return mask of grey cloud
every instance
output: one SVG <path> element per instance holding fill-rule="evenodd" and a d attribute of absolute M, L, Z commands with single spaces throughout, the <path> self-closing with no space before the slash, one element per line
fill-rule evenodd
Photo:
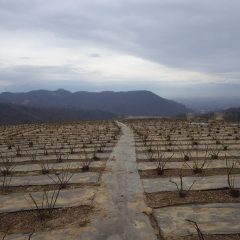
<path fill-rule="evenodd" d="M 61 79 L 62 78 L 66 78 L 66 81 L 71 75 L 71 78 L 74 74 L 76 78 L 76 75 L 74 69 L 74 67 L 68 65 L 64 66 L 47 66 L 17 65 L 19 66 L 9 67 L 1 67 L 0 70 L 0 81 L 8 81 L 10 84 L 15 85 L 21 85 L 21 82 L 24 82 L 26 84 L 43 83 L 47 83 L 54 78 L 55 78 L 55 74 L 57 73 L 57 78 Z"/>
<path fill-rule="evenodd" d="M 0 30 L 15 31 L 20 30 L 50 32 L 59 38 L 64 40 L 67 46 L 70 40 L 75 39 L 68 47 L 73 49 L 75 44 L 82 44 L 87 43 L 95 46 L 104 47 L 154 61 L 172 67 L 215 73 L 235 82 L 239 79 L 240 47 L 240 33 L 239 28 L 240 16 L 239 12 L 240 6 L 240 0 L 203 0 L 199 1 L 187 0 L 97 0 L 67 0 L 54 0 L 50 1 L 40 0 L 0 0 Z M 58 82 L 58 86 L 69 88 L 76 86 L 82 87 L 86 90 L 95 89 L 99 90 L 110 89 L 131 89 L 135 87 L 120 81 L 113 84 L 98 85 L 93 78 L 91 83 L 84 74 L 77 74 L 73 66 L 46 66 L 42 67 L 32 66 L 18 66 L 14 68 L 0 69 L 0 80 L 6 80 L 19 85 L 22 80 L 21 87 L 40 86 L 46 85 L 49 89 L 53 83 L 48 83 L 47 79 L 58 74 L 59 77 L 69 79 L 68 83 Z M 184 95 L 187 89 L 195 89 L 193 95 L 199 91 L 196 85 L 177 87 L 172 91 L 172 86 L 156 85 L 149 83 L 140 85 L 139 88 L 153 88 L 151 90 L 159 89 L 160 94 L 170 94 L 179 92 Z M 207 85 L 199 88 L 202 92 L 206 91 L 210 93 L 217 88 L 222 95 L 224 87 L 215 88 Z M 231 89 L 239 89 L 239 85 L 229 85 Z M 101 57 L 96 53 L 92 53 L 90 57 Z"/>
<path fill-rule="evenodd" d="M 80 41 L 84 41 L 121 51 L 174 67 L 184 68 L 212 72 L 237 71 L 239 67 L 240 53 L 239 43 L 240 39 L 239 25 L 240 17 L 239 13 L 240 3 L 238 0 L 204 0 L 200 1 L 184 0 L 181 1 L 177 0 L 133 0 L 111 1 L 104 0 L 82 1 L 69 1 L 57 0 L 49 1 L 14 0 L 10 1 L 0 1 L 0 14 L 1 28 L 13 29 L 46 30 L 65 38 L 73 38 Z"/>
<path fill-rule="evenodd" d="M 0 66 L 0 81 L 6 82 L 6 80 L 9 84 L 7 88 L 12 90 L 15 89 L 22 88 L 23 85 L 27 89 L 35 89 L 41 86 L 40 88 L 54 88 L 65 87 L 70 90 L 74 90 L 78 86 L 84 87 L 86 91 L 86 89 L 102 85 L 104 91 L 104 86 L 107 86 L 109 83 L 99 72 L 95 71 L 91 71 L 85 72 L 84 68 L 78 67 L 77 68 L 73 65 L 66 65 L 54 66 L 48 65 L 44 66 L 28 65 L 19 65 L 8 67 Z M 0 87 L 0 92 L 5 90 L 6 87 Z M 106 81 L 106 85 L 102 84 L 103 81 Z"/>
<path fill-rule="evenodd" d="M 92 54 L 91 54 L 88 56 L 95 58 L 100 58 L 102 56 L 100 54 L 94 53 Z"/>

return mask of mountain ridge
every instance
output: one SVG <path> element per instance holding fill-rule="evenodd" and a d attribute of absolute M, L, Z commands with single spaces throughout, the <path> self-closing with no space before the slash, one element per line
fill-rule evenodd
<path fill-rule="evenodd" d="M 34 107 L 48 107 L 71 108 L 77 108 L 87 110 L 100 110 L 115 113 L 113 114 L 124 116 L 175 116 L 181 114 L 185 114 L 190 111 L 184 105 L 169 99 L 163 98 L 152 92 L 144 90 L 128 91 L 122 91 L 118 92 L 110 91 L 95 92 L 81 91 L 71 92 L 64 89 L 59 89 L 54 91 L 39 89 L 41 90 L 35 90 L 28 92 L 15 93 L 7 92 L 0 93 L 0 102 L 5 103 L 9 103 Z"/>

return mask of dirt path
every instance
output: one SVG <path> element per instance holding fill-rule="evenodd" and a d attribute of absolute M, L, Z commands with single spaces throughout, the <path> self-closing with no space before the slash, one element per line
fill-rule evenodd
<path fill-rule="evenodd" d="M 104 240 L 152 240 L 156 239 L 154 232 L 147 214 L 152 211 L 146 205 L 144 201 L 143 189 L 139 174 L 137 170 L 136 157 L 133 134 L 130 128 L 121 123 L 118 123 L 122 129 L 123 133 L 112 154 L 107 164 L 106 169 L 102 177 L 102 186 L 96 196 L 96 206 L 104 210 L 103 215 L 99 217 L 99 219 L 94 220 L 89 231 L 82 234 L 81 239 Z"/>

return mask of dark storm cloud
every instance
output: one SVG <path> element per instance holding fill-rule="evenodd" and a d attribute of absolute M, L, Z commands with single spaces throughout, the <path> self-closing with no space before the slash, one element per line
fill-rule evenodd
<path fill-rule="evenodd" d="M 239 13 L 240 5 L 240 1 L 236 0 L 204 0 L 200 1 L 184 0 L 137 0 L 129 0 L 113 1 L 115 0 L 71 1 L 55 0 L 51 1 L 35 0 L 19 0 L 3 1 L 0 1 L 0 15 L 1 29 L 14 30 L 20 29 L 37 30 L 46 30 L 52 32 L 57 36 L 64 38 L 72 38 L 77 40 L 89 42 L 145 58 L 173 67 L 177 67 L 189 69 L 194 69 L 212 72 L 237 71 L 239 68 L 240 49 L 239 45 L 240 37 L 239 27 L 240 17 Z"/>

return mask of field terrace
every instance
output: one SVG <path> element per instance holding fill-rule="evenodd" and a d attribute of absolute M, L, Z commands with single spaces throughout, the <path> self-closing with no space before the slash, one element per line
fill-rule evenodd
<path fill-rule="evenodd" d="M 222 121 L 198 122 L 188 121 L 173 119 L 133 119 L 125 121 L 134 131 L 138 167 L 145 193 L 147 205 L 153 209 L 152 222 L 156 229 L 159 239 L 228 239 L 240 239 L 240 195 L 239 191 L 240 185 L 240 124 L 226 123 Z"/>
<path fill-rule="evenodd" d="M 16 236 L 8 239 L 30 239 L 34 232 L 48 231 L 46 229 L 56 229 L 70 225 L 74 222 L 80 227 L 86 225 L 91 217 L 96 213 L 93 203 L 98 186 L 107 161 L 120 135 L 120 129 L 114 121 L 83 121 L 81 122 L 52 124 L 33 124 L 0 126 L 0 133 L 0 230 L 3 240 L 6 235 Z"/>

